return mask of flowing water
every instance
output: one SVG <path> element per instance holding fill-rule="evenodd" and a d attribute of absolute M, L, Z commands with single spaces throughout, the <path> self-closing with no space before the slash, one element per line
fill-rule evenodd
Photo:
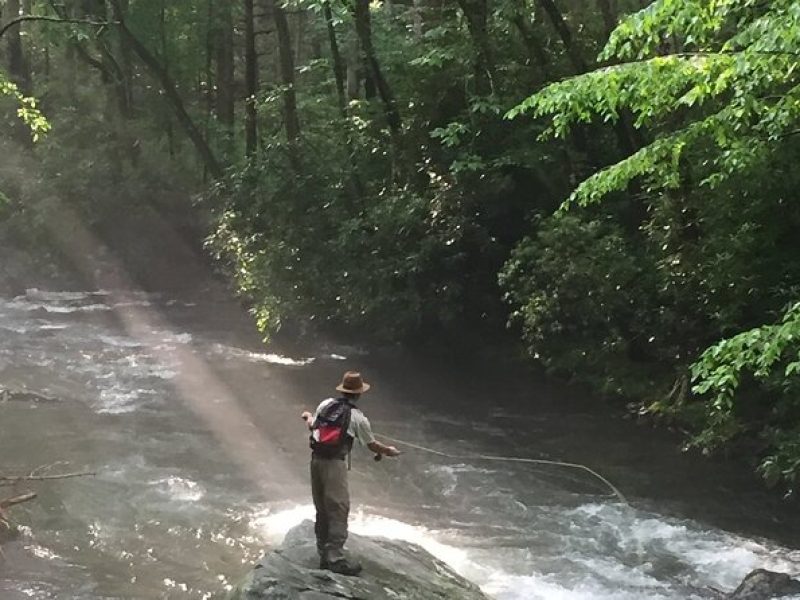
<path fill-rule="evenodd" d="M 24 527 L 21 540 L 5 546 L 6 559 L 0 566 L 0 598 L 210 598 L 226 591 L 289 527 L 312 515 L 307 480 L 307 443 L 299 413 L 329 395 L 345 368 L 360 368 L 375 388 L 361 400 L 375 430 L 452 454 L 497 454 L 582 462 L 600 471 L 628 495 L 632 506 L 620 504 L 586 473 L 555 467 L 449 459 L 409 449 L 400 459 L 375 463 L 366 451 L 355 451 L 351 483 L 354 506 L 352 531 L 417 541 L 497 599 L 680 599 L 708 597 L 705 585 L 730 590 L 753 567 L 800 572 L 800 517 L 761 489 L 744 468 L 678 453 L 676 439 L 609 413 L 609 408 L 574 391 L 548 387 L 495 365 L 463 367 L 401 353 L 391 355 L 322 343 L 262 348 L 241 308 L 222 296 L 198 294 L 191 300 L 167 295 L 102 291 L 53 293 L 30 290 L 20 297 L 0 299 L 0 385 L 36 391 L 47 398 L 0 402 L 0 472 L 22 473 L 42 465 L 52 465 L 45 473 L 91 470 L 96 476 L 20 485 L 17 490 L 37 489 L 40 498 L 13 511 Z"/>

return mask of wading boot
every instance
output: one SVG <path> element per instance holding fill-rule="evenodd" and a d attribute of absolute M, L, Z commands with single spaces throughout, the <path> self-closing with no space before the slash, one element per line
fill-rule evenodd
<path fill-rule="evenodd" d="M 357 576 L 362 570 L 362 565 L 357 562 L 342 559 L 331 563 L 327 563 L 326 569 L 339 574 L 350 576 Z"/>

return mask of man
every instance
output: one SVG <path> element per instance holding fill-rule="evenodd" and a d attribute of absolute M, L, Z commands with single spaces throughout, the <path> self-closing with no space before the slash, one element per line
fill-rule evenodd
<path fill-rule="evenodd" d="M 401 453 L 393 446 L 387 446 L 375 440 L 369 421 L 356 404 L 362 394 L 369 390 L 370 385 L 363 380 L 359 372 L 347 371 L 336 389 L 342 396 L 324 400 L 313 415 L 305 410 L 301 415 L 311 432 L 312 455 L 310 468 L 313 499 L 316 511 L 315 531 L 320 562 L 320 568 L 347 575 L 357 575 L 361 570 L 361 564 L 346 559 L 343 550 L 348 534 L 348 519 L 350 507 L 347 460 L 354 440 L 357 439 L 379 458 L 383 456 L 396 457 Z"/>

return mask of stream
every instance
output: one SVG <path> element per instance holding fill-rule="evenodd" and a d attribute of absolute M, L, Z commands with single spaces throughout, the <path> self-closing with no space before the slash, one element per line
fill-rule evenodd
<path fill-rule="evenodd" d="M 51 473 L 90 470 L 97 475 L 18 486 L 39 492 L 38 500 L 12 509 L 24 535 L 5 547 L 6 560 L 0 564 L 0 599 L 213 598 L 230 588 L 293 525 L 311 516 L 307 438 L 298 413 L 332 394 L 345 369 L 359 369 L 374 387 L 361 401 L 375 431 L 454 455 L 490 454 L 578 462 L 597 470 L 620 488 L 632 504 L 621 504 L 587 473 L 553 466 L 454 460 L 409 449 L 398 459 L 375 462 L 363 448 L 354 451 L 351 481 L 353 532 L 404 539 L 420 544 L 498 600 L 671 600 L 709 597 L 706 585 L 730 591 L 754 567 L 800 573 L 800 514 L 765 490 L 745 466 L 681 453 L 675 435 L 631 422 L 602 402 L 573 389 L 542 383 L 503 365 L 466 365 L 414 355 L 410 350 L 386 352 L 328 342 L 286 342 L 263 347 L 248 315 L 235 300 L 218 293 L 185 295 L 106 290 L 47 292 L 31 289 L 21 296 L 0 298 L 0 387 L 28 389 L 47 397 L 40 401 L 0 401 L 0 472 L 21 474 L 49 464 Z"/>

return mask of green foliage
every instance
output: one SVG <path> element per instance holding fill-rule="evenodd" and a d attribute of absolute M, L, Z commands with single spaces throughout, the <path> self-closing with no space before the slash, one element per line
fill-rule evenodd
<path fill-rule="evenodd" d="M 0 96 L 10 96 L 18 105 L 16 112 L 17 115 L 30 130 L 34 141 L 37 141 L 50 130 L 50 124 L 38 108 L 35 99 L 24 96 L 19 90 L 18 86 L 6 79 L 4 75 L 0 72 Z"/>
<path fill-rule="evenodd" d="M 761 461 L 759 469 L 770 484 L 775 484 L 783 480 L 792 489 L 800 476 L 800 439 L 797 434 L 800 423 L 800 403 L 797 398 L 800 387 L 800 302 L 789 307 L 779 323 L 756 328 L 723 340 L 707 349 L 692 367 L 692 375 L 695 381 L 694 393 L 708 396 L 706 407 L 706 427 L 696 438 L 695 443 L 706 448 L 718 447 L 728 442 L 737 435 L 755 426 L 749 422 L 747 411 L 747 393 L 739 389 L 751 379 L 765 386 L 769 391 L 757 429 L 767 440 L 771 449 Z"/>
<path fill-rule="evenodd" d="M 312 146 L 327 159 L 309 165 L 299 177 L 286 177 L 292 166 L 285 148 L 276 145 L 249 167 L 216 186 L 210 200 L 219 212 L 218 227 L 208 241 L 216 256 L 231 266 L 241 292 L 253 301 L 254 311 L 261 330 L 269 334 L 284 318 L 315 321 L 326 327 L 363 327 L 363 335 L 388 341 L 416 333 L 429 324 L 451 322 L 459 316 L 459 307 L 468 305 L 466 280 L 460 279 L 471 244 L 479 243 L 472 228 L 462 213 L 462 200 L 444 179 L 433 181 L 428 189 L 420 193 L 407 186 L 370 187 L 358 196 L 347 179 L 348 158 L 334 142 L 339 138 L 320 135 Z"/>
<path fill-rule="evenodd" d="M 726 447 L 748 436 L 761 436 L 765 445 L 759 469 L 769 482 L 794 485 L 800 463 L 797 394 L 799 307 L 796 303 L 800 275 L 793 267 L 797 250 L 791 224 L 796 222 L 794 160 L 800 150 L 795 137 L 800 129 L 800 74 L 796 68 L 800 39 L 800 3 L 788 0 L 765 3 L 749 0 L 659 0 L 621 22 L 600 56 L 609 65 L 593 72 L 549 85 L 508 112 L 507 118 L 518 119 L 525 115 L 551 119 L 543 139 L 562 138 L 597 121 L 637 127 L 645 141 L 634 153 L 595 172 L 579 184 L 561 207 L 586 220 L 579 208 L 614 198 L 612 212 L 625 223 L 635 214 L 636 228 L 622 237 L 644 243 L 640 250 L 620 250 L 619 266 L 637 255 L 642 275 L 653 283 L 629 292 L 622 277 L 607 268 L 579 262 L 598 255 L 600 266 L 609 263 L 602 250 L 605 238 L 595 240 L 579 259 L 562 247 L 557 263 L 578 264 L 591 283 L 592 294 L 604 288 L 593 277 L 599 272 L 621 280 L 620 296 L 645 306 L 645 316 L 658 310 L 655 326 L 659 361 L 682 372 L 693 359 L 694 403 L 676 391 L 650 404 L 650 410 L 683 418 L 697 431 L 691 443 L 708 451 Z M 562 301 L 551 283 L 558 270 L 550 267 L 548 276 L 524 276 L 528 291 L 516 277 L 506 281 L 512 304 L 521 306 L 526 332 L 536 334 L 550 317 L 533 314 L 529 306 Z M 584 327 L 604 331 L 598 323 L 580 322 L 582 309 L 599 316 L 608 314 L 604 306 L 589 307 L 574 297 L 568 303 L 570 319 Z M 564 245 L 550 242 L 541 247 L 523 242 L 516 254 L 535 250 L 526 262 L 543 269 L 544 255 Z M 790 301 L 792 305 L 777 325 L 760 325 Z M 577 370 L 573 360 L 560 351 L 553 360 Z M 739 332 L 703 350 L 712 340 Z M 629 342 L 639 334 L 634 331 L 621 336 Z"/>
<path fill-rule="evenodd" d="M 313 60 L 299 69 L 298 103 L 304 138 L 296 148 L 294 163 L 277 127 L 268 130 L 268 143 L 244 168 L 235 170 L 212 194 L 211 202 L 219 221 L 208 243 L 236 276 L 240 290 L 253 301 L 260 326 L 267 332 L 283 318 L 309 319 L 381 339 L 405 339 L 425 331 L 459 331 L 467 321 L 476 332 L 486 322 L 503 323 L 495 277 L 510 246 L 498 236 L 520 225 L 518 209 L 502 199 L 520 185 L 510 173 L 515 168 L 522 170 L 539 151 L 530 148 L 525 128 L 509 131 L 501 115 L 520 98 L 520 82 L 504 77 L 491 97 L 473 96 L 471 46 L 465 23 L 454 8 L 427 13 L 425 30 L 416 32 L 413 11 L 396 4 L 393 12 L 375 5 L 372 12 L 372 28 L 378 55 L 404 117 L 403 130 L 397 138 L 388 132 L 379 98 L 360 97 L 347 103 L 347 119 L 334 112 L 336 96 L 330 58 Z M 282 88 L 270 87 L 259 98 L 259 120 L 266 125 L 282 122 Z M 339 45 L 343 48 L 356 44 L 351 14 L 334 10 Z M 324 21 L 319 17 L 315 32 L 327 40 Z M 520 190 L 518 203 L 529 203 L 529 197 Z M 320 2 L 303 4 L 319 11 Z"/>
<path fill-rule="evenodd" d="M 508 113 L 510 119 L 529 112 L 538 117 L 553 116 L 550 135 L 565 136 L 574 125 L 600 119 L 616 123 L 624 111 L 633 114 L 635 126 L 651 128 L 658 132 L 654 140 L 633 155 L 585 180 L 573 193 L 567 203 L 588 204 L 616 191 L 625 191 L 632 182 L 640 180 L 649 192 L 677 188 L 686 177 L 682 159 L 690 155 L 699 167 L 691 174 L 698 184 L 712 189 L 728 178 L 745 176 L 763 167 L 782 139 L 795 134 L 800 118 L 800 92 L 796 48 L 800 46 L 800 6 L 793 2 L 776 2 L 763 9 L 746 0 L 715 3 L 660 1 L 626 20 L 613 35 L 602 56 L 608 60 L 636 59 L 546 87 Z M 669 37 L 677 47 L 666 56 L 658 55 Z M 725 24 L 736 16 L 736 29 L 726 29 Z"/>
<path fill-rule="evenodd" d="M 520 243 L 500 274 L 500 284 L 506 291 L 506 300 L 516 307 L 512 315 L 522 326 L 531 354 L 553 373 L 590 383 L 608 393 L 633 393 L 634 389 L 622 389 L 622 385 L 632 386 L 632 380 L 620 380 L 620 369 L 625 370 L 632 350 L 631 341 L 652 331 L 643 279 L 643 265 L 631 250 L 622 230 L 610 220 L 583 219 L 570 215 L 562 215 L 539 224 L 536 236 Z M 640 298 L 635 304 L 630 297 Z"/>

